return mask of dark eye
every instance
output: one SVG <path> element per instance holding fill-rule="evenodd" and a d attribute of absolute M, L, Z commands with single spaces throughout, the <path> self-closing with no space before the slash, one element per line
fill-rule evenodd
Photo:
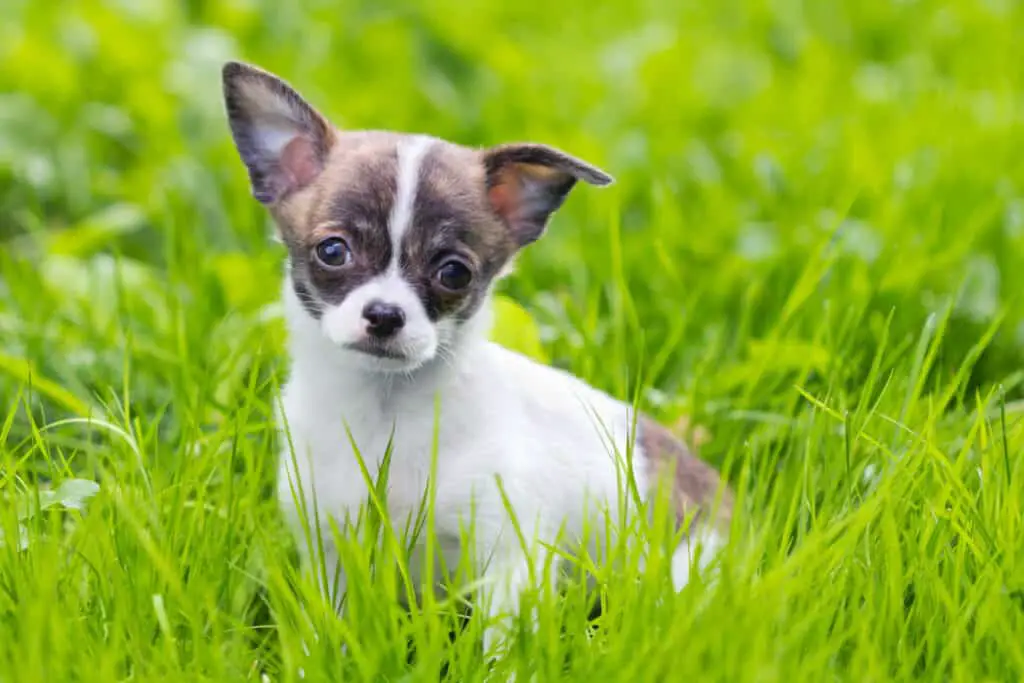
<path fill-rule="evenodd" d="M 472 273 L 467 265 L 460 261 L 456 260 L 449 260 L 440 267 L 437 272 L 437 279 L 441 287 L 450 291 L 459 291 L 466 288 L 470 283 L 472 279 Z"/>
<path fill-rule="evenodd" d="M 337 268 L 346 265 L 351 259 L 352 254 L 349 246 L 344 239 L 337 237 L 330 237 L 321 241 L 315 248 L 315 253 L 318 260 L 325 266 L 331 268 Z"/>

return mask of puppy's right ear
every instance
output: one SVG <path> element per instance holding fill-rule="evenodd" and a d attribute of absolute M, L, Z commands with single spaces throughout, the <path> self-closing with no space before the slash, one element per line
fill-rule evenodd
<path fill-rule="evenodd" d="M 223 90 L 228 120 L 236 148 L 248 171 L 253 195 L 260 202 L 268 205 L 309 184 L 322 170 L 335 138 L 334 128 L 289 85 L 279 78 L 254 66 L 232 61 L 225 64 L 222 71 Z"/>
<path fill-rule="evenodd" d="M 602 170 L 563 151 L 546 145 L 533 143 L 512 143 L 490 148 L 483 156 L 487 181 L 487 197 L 494 211 L 507 225 L 514 240 L 522 247 L 538 239 L 545 230 L 552 213 L 560 207 L 577 182 L 581 180 L 596 186 L 604 186 L 613 182 L 613 178 Z"/>

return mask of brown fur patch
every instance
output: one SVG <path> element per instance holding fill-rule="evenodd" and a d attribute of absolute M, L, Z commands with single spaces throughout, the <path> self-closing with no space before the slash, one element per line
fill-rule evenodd
<path fill-rule="evenodd" d="M 324 170 L 306 187 L 271 207 L 282 241 L 288 246 L 292 265 L 292 274 L 300 300 L 337 304 L 356 287 L 388 268 L 393 249 L 388 225 L 397 191 L 398 150 L 404 136 L 393 132 L 338 132 Z M 432 321 L 449 315 L 465 320 L 479 308 L 493 279 L 513 255 L 518 245 L 486 200 L 484 170 L 479 151 L 441 140 L 434 140 L 422 162 L 414 203 L 412 223 L 403 236 L 399 264 L 405 278 L 415 288 Z M 339 271 L 320 268 L 312 254 L 316 244 L 329 235 L 342 236 L 352 247 L 354 264 Z M 474 272 L 470 286 L 462 292 L 449 292 L 437 286 L 435 274 L 447 256 L 457 256 Z M 319 316 L 319 305 L 305 305 L 312 315 Z"/>
<path fill-rule="evenodd" d="M 271 209 L 281 238 L 289 250 L 293 287 L 309 313 L 319 318 L 321 303 L 338 304 L 354 289 L 385 270 L 390 261 L 392 248 L 387 225 L 396 190 L 398 135 L 370 132 L 348 133 L 338 132 L 326 165 L 308 186 L 273 205 Z M 319 242 L 331 236 L 343 237 L 351 248 L 354 261 L 344 269 L 326 269 L 315 259 L 314 250 Z"/>
<path fill-rule="evenodd" d="M 694 512 L 694 522 L 707 522 L 707 516 L 713 512 L 715 516 L 713 524 L 720 528 L 727 527 L 731 519 L 733 504 L 733 492 L 723 485 L 720 475 L 712 466 L 701 460 L 680 440 L 665 427 L 645 416 L 638 418 L 637 441 L 655 487 L 659 486 L 664 477 L 670 476 L 668 483 L 672 496 L 672 503 L 680 523 Z"/>
<path fill-rule="evenodd" d="M 348 225 L 357 224 L 371 224 L 385 231 L 396 189 L 397 151 L 400 136 L 390 133 L 372 132 L 336 132 L 334 143 L 323 169 L 308 186 L 284 199 L 271 208 L 285 241 L 308 239 L 311 233 L 319 227 L 328 224 Z"/>
<path fill-rule="evenodd" d="M 464 319 L 477 310 L 494 278 L 515 252 L 516 245 L 507 228 L 490 209 L 483 194 L 484 176 L 480 156 L 476 151 L 437 139 L 432 145 L 424 159 L 414 204 L 413 221 L 403 238 L 400 264 L 406 277 L 417 289 L 431 319 L 454 315 Z M 449 292 L 437 286 L 435 273 L 448 257 L 456 257 L 471 268 L 473 278 L 469 287 L 462 292 Z"/>

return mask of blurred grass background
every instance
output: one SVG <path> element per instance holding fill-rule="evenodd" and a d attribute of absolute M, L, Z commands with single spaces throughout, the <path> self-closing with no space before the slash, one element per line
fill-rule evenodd
<path fill-rule="evenodd" d="M 35 3 L 12 1 L 3 9 L 0 121 L 0 236 L 3 240 L 3 348 L 10 364 L 24 360 L 84 401 L 102 385 L 121 386 L 126 338 L 132 338 L 139 386 L 167 386 L 165 373 L 190 371 L 170 359 L 185 350 L 214 366 L 243 351 L 216 329 L 227 315 L 247 315 L 276 297 L 280 253 L 269 247 L 267 218 L 249 197 L 222 118 L 218 76 L 223 59 L 247 58 L 283 75 L 342 126 L 424 131 L 473 145 L 532 138 L 561 146 L 610 169 L 620 183 L 607 193 L 579 192 L 567 206 L 545 244 L 528 252 L 508 291 L 537 314 L 554 359 L 567 364 L 602 346 L 615 278 L 626 278 L 647 351 L 672 339 L 673 356 L 652 383 L 704 403 L 749 384 L 752 363 L 762 383 L 782 381 L 811 354 L 823 375 L 841 374 L 851 388 L 862 380 L 878 325 L 859 325 L 852 357 L 834 358 L 816 336 L 824 320 L 837 329 L 852 315 L 876 323 L 892 313 L 894 339 L 916 335 L 927 315 L 954 305 L 939 372 L 952 372 L 995 314 L 1007 317 L 970 376 L 976 385 L 1004 380 L 1021 366 L 1024 312 L 1020 298 L 1024 234 L 1020 4 L 1008 2 L 759 2 L 567 4 L 555 12 L 542 4 L 438 3 L 91 2 Z M 773 367 L 759 368 L 760 342 L 777 326 L 797 281 L 825 249 L 827 261 L 805 304 L 772 339 Z M 591 381 L 608 384 L 618 369 L 599 369 Z M 115 291 L 111 254 L 118 254 L 121 286 Z"/>
<path fill-rule="evenodd" d="M 477 0 L 361 3 L 349 1 L 6 0 L 0 7 L 0 393 L 5 501 L 34 489 L 26 482 L 114 472 L 120 482 L 173 488 L 185 481 L 230 491 L 233 472 L 265 468 L 245 482 L 265 487 L 272 470 L 269 399 L 283 362 L 277 305 L 282 256 L 231 145 L 220 98 L 220 66 L 228 58 L 248 60 L 283 76 L 340 126 L 421 131 L 475 146 L 528 139 L 556 145 L 609 170 L 619 182 L 607 190 L 578 189 L 503 287 L 505 312 L 496 335 L 625 398 L 638 386 L 643 406 L 668 421 L 688 413 L 712 431 L 704 456 L 727 469 L 776 549 L 779 563 L 798 540 L 854 511 L 876 475 L 914 450 L 949 459 L 964 478 L 953 489 L 978 505 L 975 523 L 988 534 L 1008 575 L 1020 576 L 1019 498 L 978 502 L 983 480 L 970 474 L 986 456 L 1001 464 L 998 485 L 1009 492 L 1023 436 L 1019 420 L 1024 332 L 1024 4 L 1008 0 L 736 1 L 500 3 Z M 938 552 L 911 520 L 952 493 L 942 486 L 893 490 L 872 509 L 894 515 L 900 547 L 923 566 Z M 952 669 L 941 653 L 913 650 L 911 672 L 958 671 L 968 680 L 1020 670 L 1007 634 L 991 647 L 999 664 Z M 42 424 L 97 415 L 131 435 L 128 451 L 85 427 L 40 431 Z M 992 582 L 992 625 L 1020 627 L 1018 612 L 996 598 L 1024 582 Z M 225 515 L 237 529 L 258 529 L 272 509 L 246 513 L 232 501 Z M 215 459 L 182 480 L 187 455 L 239 453 L 228 465 Z M 4 584 L 36 586 L 11 554 Z M 876 654 L 881 680 L 901 670 L 895 650 Z M 967 593 L 940 601 L 947 616 L 963 611 Z M 947 623 L 923 611 L 919 636 Z M 967 636 L 949 636 L 950 653 L 967 651 Z M 160 557 L 189 557 L 171 538 Z M 813 580 L 790 603 L 818 598 Z M 854 609 L 838 593 L 825 611 Z M 971 621 L 971 637 L 996 636 Z M 92 534 L 114 518 L 98 513 Z"/>

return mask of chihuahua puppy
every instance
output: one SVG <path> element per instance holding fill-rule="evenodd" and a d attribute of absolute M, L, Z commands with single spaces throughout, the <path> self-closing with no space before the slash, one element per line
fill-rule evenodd
<path fill-rule="evenodd" d="M 678 522 L 688 525 L 684 541 L 671 560 L 675 588 L 686 585 L 692 568 L 691 551 L 703 544 L 701 567 L 726 540 L 732 498 L 716 471 L 696 457 L 664 427 L 564 371 L 542 365 L 489 341 L 487 329 L 490 293 L 519 250 L 540 239 L 554 213 L 579 181 L 600 187 L 613 182 L 609 174 L 556 148 L 531 142 L 475 149 L 425 135 L 339 130 L 280 78 L 253 66 L 231 61 L 223 67 L 223 90 L 230 129 L 256 199 L 268 208 L 288 255 L 283 293 L 291 365 L 281 401 L 280 420 L 286 448 L 280 463 L 279 500 L 299 535 L 302 520 L 319 525 L 325 544 L 323 562 L 340 577 L 335 602 L 345 593 L 344 571 L 329 543 L 328 521 L 351 522 L 369 495 L 355 451 L 375 476 L 390 451 L 386 507 L 392 520 L 416 514 L 428 485 L 433 485 L 435 531 L 443 558 L 450 567 L 458 563 L 463 529 L 472 525 L 476 534 L 470 555 L 479 568 L 486 613 L 485 650 L 498 642 L 501 624 L 519 610 L 519 596 L 542 571 L 551 548 L 580 540 L 583 529 L 605 530 L 605 516 L 635 507 L 624 487 L 650 497 L 665 481 Z M 510 510 L 527 539 L 525 548 L 509 517 Z M 296 500 L 295 491 L 318 507 L 316 513 Z"/>

